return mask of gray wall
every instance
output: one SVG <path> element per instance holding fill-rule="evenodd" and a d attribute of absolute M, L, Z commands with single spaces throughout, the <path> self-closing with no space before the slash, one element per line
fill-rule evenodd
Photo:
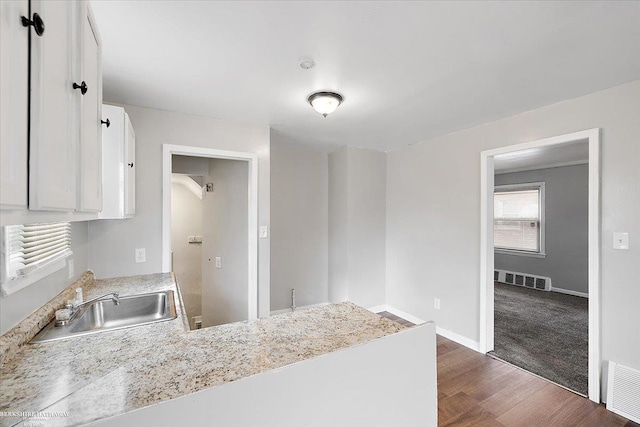
<path fill-rule="evenodd" d="M 329 183 L 330 271 L 329 293 L 331 302 L 346 299 L 367 308 L 384 304 L 386 300 L 385 283 L 385 272 L 386 184 L 386 154 L 378 151 L 348 147 L 331 153 L 329 157 L 330 176 Z"/>
<path fill-rule="evenodd" d="M 383 304 L 387 301 L 385 289 L 386 275 L 386 171 L 386 154 L 378 151 L 354 148 L 349 148 L 348 165 L 349 228 L 348 232 L 349 238 L 349 300 L 364 307 L 370 307 Z"/>
<path fill-rule="evenodd" d="M 195 235 L 202 235 L 202 217 L 203 205 L 202 201 L 183 185 L 172 183 L 172 190 L 171 219 L 172 237 L 173 271 L 177 278 L 190 325 L 194 327 L 192 317 L 201 315 L 202 309 L 202 244 L 194 243 L 188 243 L 188 236 Z"/>
<path fill-rule="evenodd" d="M 171 144 L 256 153 L 259 157 L 258 166 L 258 219 L 259 225 L 270 226 L 270 136 L 268 127 L 230 123 L 206 117 L 157 110 L 133 106 L 123 106 L 129 115 L 136 134 L 136 213 L 133 218 L 125 220 L 108 220 L 92 221 L 89 225 L 89 264 L 99 278 L 156 273 L 162 270 L 162 144 Z M 269 312 L 270 248 L 268 239 L 258 239 L 259 316 L 267 316 Z M 146 248 L 147 262 L 135 264 L 135 248 Z"/>
<path fill-rule="evenodd" d="M 248 319 L 248 204 L 248 162 L 234 160 L 210 159 L 209 176 L 204 177 L 204 183 L 213 183 L 214 192 L 206 192 L 203 197 L 202 230 L 203 241 L 202 246 L 202 326 L 207 327 L 244 320 Z M 221 268 L 216 268 L 216 257 L 221 257 Z"/>
<path fill-rule="evenodd" d="M 209 159 L 205 157 L 198 157 L 178 155 L 172 155 L 172 172 L 174 173 L 185 174 L 195 176 L 206 176 L 209 172 Z"/>
<path fill-rule="evenodd" d="M 602 215 L 601 236 L 601 345 L 603 361 L 612 360 L 640 370 L 640 334 L 633 334 L 630 328 L 638 322 L 640 262 L 640 196 L 640 80 L 437 138 L 388 154 L 387 175 L 387 302 L 396 308 L 424 319 L 435 320 L 440 327 L 475 341 L 479 341 L 480 211 L 480 151 L 597 127 L 602 129 L 601 162 Z M 629 251 L 612 250 L 612 231 L 626 231 L 630 233 L 631 246 Z M 433 297 L 441 297 L 441 310 L 433 309 Z"/>
<path fill-rule="evenodd" d="M 588 164 L 569 166 L 495 175 L 495 185 L 514 184 L 532 182 L 545 182 L 545 246 L 546 258 L 538 258 L 496 253 L 494 263 L 496 269 L 500 269 L 550 277 L 553 287 L 588 294 Z"/>
<path fill-rule="evenodd" d="M 348 301 L 348 195 L 347 180 L 348 148 L 343 148 L 330 153 L 328 157 L 328 179 L 329 183 L 328 204 L 328 225 L 329 269 L 328 296 L 330 302 Z"/>
<path fill-rule="evenodd" d="M 328 302 L 328 154 L 301 149 L 277 147 L 272 134 L 271 159 L 271 310 L 285 309 L 291 306 L 291 289 L 296 288 L 296 306 L 302 306 Z"/>
<path fill-rule="evenodd" d="M 66 267 L 31 285 L 9 296 L 0 296 L 0 335 L 3 334 L 54 297 L 77 279 L 88 269 L 87 264 L 88 255 L 87 242 L 87 222 L 74 222 L 71 227 L 71 247 L 73 254 L 69 259 L 74 259 L 74 275 L 73 279 L 68 279 L 68 268 Z"/>

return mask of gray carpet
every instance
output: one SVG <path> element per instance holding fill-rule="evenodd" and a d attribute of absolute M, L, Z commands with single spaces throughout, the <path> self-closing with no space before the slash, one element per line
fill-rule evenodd
<path fill-rule="evenodd" d="M 495 341 L 493 354 L 497 357 L 584 395 L 588 394 L 588 299 L 552 292 L 537 291 L 516 286 L 496 283 L 495 288 Z"/>

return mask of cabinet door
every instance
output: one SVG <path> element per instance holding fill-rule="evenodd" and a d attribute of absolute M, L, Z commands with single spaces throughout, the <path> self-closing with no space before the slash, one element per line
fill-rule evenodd
<path fill-rule="evenodd" d="M 136 173 L 135 154 L 135 134 L 128 115 L 125 113 L 125 169 L 126 167 L 124 187 L 125 199 L 124 214 L 126 217 L 135 215 L 135 177 Z"/>
<path fill-rule="evenodd" d="M 24 209 L 27 205 L 28 102 L 28 57 L 29 53 L 28 40 L 30 28 L 22 26 L 21 17 L 29 17 L 29 7 L 28 0 L 2 0 L 0 4 L 0 155 L 0 208 L 7 209 Z"/>
<path fill-rule="evenodd" d="M 110 127 L 102 127 L 102 186 L 103 208 L 99 215 L 99 218 L 108 219 L 124 218 L 124 187 L 125 173 L 126 171 L 124 147 L 125 127 L 125 111 L 120 107 L 108 105 L 102 105 L 103 120 L 110 122 Z"/>
<path fill-rule="evenodd" d="M 88 88 L 85 94 L 81 96 L 81 118 L 80 122 L 81 136 L 79 147 L 79 210 L 85 212 L 98 212 L 102 210 L 102 174 L 101 113 L 102 103 L 101 66 L 101 44 L 88 2 L 84 4 L 80 25 L 82 52 L 81 64 L 82 68 L 82 79 L 86 84 Z"/>
<path fill-rule="evenodd" d="M 76 190 L 77 144 L 79 136 L 79 125 L 77 121 L 80 91 L 73 88 L 73 84 L 79 76 L 73 65 L 77 59 L 74 40 L 76 36 L 78 6 L 77 2 L 63 1 L 31 0 L 31 12 L 40 14 L 46 29 L 41 37 L 31 37 L 31 82 L 29 178 L 29 208 L 33 210 L 55 210 L 70 211 L 75 209 L 77 194 Z"/>

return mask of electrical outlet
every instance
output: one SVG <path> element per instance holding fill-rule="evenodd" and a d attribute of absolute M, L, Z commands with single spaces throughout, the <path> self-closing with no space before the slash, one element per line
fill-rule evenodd
<path fill-rule="evenodd" d="M 434 298 L 434 308 L 436 309 L 440 309 L 440 299 L 438 298 Z"/>
<path fill-rule="evenodd" d="M 135 249 L 135 262 L 138 263 L 142 263 L 146 262 L 146 249 L 144 248 L 139 248 Z"/>
<path fill-rule="evenodd" d="M 68 269 L 68 279 L 72 279 L 74 276 L 74 261 L 73 259 L 69 259 L 67 263 Z"/>
<path fill-rule="evenodd" d="M 221 268 L 221 257 L 217 257 L 215 258 L 216 268 Z"/>

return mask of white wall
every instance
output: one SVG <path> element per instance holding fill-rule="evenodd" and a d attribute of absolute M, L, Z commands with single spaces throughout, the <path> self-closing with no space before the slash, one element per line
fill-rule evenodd
<path fill-rule="evenodd" d="M 632 326 L 638 323 L 638 302 L 640 298 L 640 243 L 640 167 L 640 80 L 434 139 L 388 155 L 387 176 L 387 304 L 421 318 L 435 320 L 438 326 L 475 341 L 479 340 L 480 151 L 596 127 L 602 128 L 602 248 L 601 262 L 602 292 L 602 357 L 640 369 L 640 335 L 632 332 Z M 630 233 L 631 247 L 629 251 L 612 250 L 612 231 L 626 231 Z M 441 298 L 441 310 L 433 310 L 433 297 Z"/>
<path fill-rule="evenodd" d="M 386 181 L 386 154 L 378 151 L 348 147 L 329 154 L 330 177 L 329 182 L 330 272 L 329 293 L 331 301 L 337 301 L 345 298 L 365 308 L 385 304 L 385 277 Z"/>
<path fill-rule="evenodd" d="M 87 242 L 87 222 L 72 222 L 71 227 L 71 247 L 73 254 L 68 260 L 73 260 L 74 266 L 74 274 L 72 279 L 68 278 L 68 266 L 29 286 L 9 296 L 0 296 L 0 336 L 6 332 L 54 297 L 81 276 L 88 269 L 87 264 L 88 255 Z"/>
<path fill-rule="evenodd" d="M 291 289 L 296 288 L 296 306 L 302 306 L 328 302 L 328 154 L 301 149 L 275 147 L 272 134 L 271 157 L 271 302 L 271 310 L 285 309 L 291 306 Z"/>
<path fill-rule="evenodd" d="M 192 328 L 194 327 L 192 317 L 201 315 L 202 309 L 202 243 L 188 243 L 188 236 L 197 235 L 202 235 L 202 201 L 183 185 L 172 182 L 171 227 L 171 232 L 173 259 L 173 271 L 180 286 L 180 290 L 189 322 Z"/>
<path fill-rule="evenodd" d="M 500 253 L 495 253 L 494 266 L 497 269 L 543 276 L 551 278 L 553 288 L 556 288 L 588 294 L 588 164 L 583 164 L 495 175 L 494 184 L 499 185 L 539 182 L 545 182 L 545 258 L 539 258 Z"/>
<path fill-rule="evenodd" d="M 269 128 L 265 126 L 255 126 L 226 122 L 207 117 L 162 111 L 133 106 L 123 106 L 129 115 L 136 134 L 136 215 L 129 220 L 104 220 L 91 222 L 89 226 L 89 264 L 99 278 L 156 273 L 162 270 L 162 144 L 172 144 L 257 153 L 259 157 L 258 171 L 259 225 L 270 225 L 270 141 Z M 259 239 L 258 246 L 259 316 L 266 316 L 269 312 L 269 302 L 270 258 L 269 239 Z M 134 258 L 135 248 L 146 248 L 147 262 L 136 264 Z"/>
<path fill-rule="evenodd" d="M 204 183 L 213 183 L 214 192 L 205 192 L 202 201 L 202 234 L 203 238 L 202 249 L 203 258 L 202 263 L 202 326 L 207 327 L 244 320 L 248 320 L 248 201 L 249 171 L 248 162 L 235 160 L 211 159 L 209 163 L 209 174 L 204 179 Z M 216 256 L 221 258 L 221 268 L 216 267 Z"/>

